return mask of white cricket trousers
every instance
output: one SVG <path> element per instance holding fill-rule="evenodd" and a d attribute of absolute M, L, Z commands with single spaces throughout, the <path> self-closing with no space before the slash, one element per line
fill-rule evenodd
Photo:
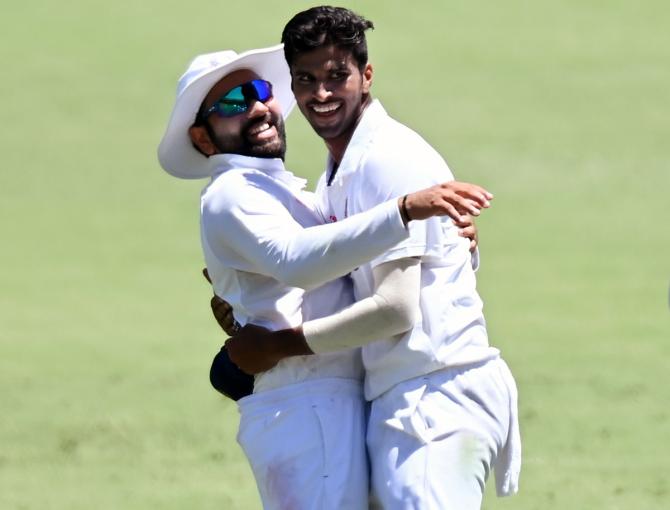
<path fill-rule="evenodd" d="M 368 467 L 365 449 L 365 404 L 360 380 L 330 378 L 310 380 L 251 395 L 238 401 L 241 420 L 237 438 L 250 463 L 265 510 L 364 510 L 368 508 L 369 486 Z"/>
<path fill-rule="evenodd" d="M 387 510 L 480 510 L 485 484 L 491 469 L 495 468 L 498 496 L 516 493 L 521 462 L 521 448 L 518 421 L 516 385 L 507 365 L 501 358 L 473 365 L 446 369 L 400 383 L 373 401 L 368 425 L 367 440 L 372 472 L 372 507 Z"/>

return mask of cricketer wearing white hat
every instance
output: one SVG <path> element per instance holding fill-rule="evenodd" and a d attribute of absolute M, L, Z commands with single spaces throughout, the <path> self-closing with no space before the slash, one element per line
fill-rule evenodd
<path fill-rule="evenodd" d="M 282 45 L 268 48 L 256 49 L 239 54 L 231 50 L 220 51 L 200 55 L 194 58 L 178 82 L 177 97 L 167 128 L 158 148 L 158 156 L 161 166 L 173 176 L 186 179 L 194 179 L 210 177 L 211 171 L 206 159 L 194 146 L 189 135 L 189 128 L 194 122 L 202 101 L 217 82 L 232 72 L 246 69 L 253 70 L 272 84 L 274 95 L 281 106 L 284 118 L 288 117 L 296 102 L 290 87 L 290 75 L 281 51 Z"/>
<path fill-rule="evenodd" d="M 406 222 L 438 214 L 454 214 L 483 207 L 477 200 L 482 188 L 462 183 L 461 194 L 447 193 L 439 186 L 407 196 L 403 203 L 395 198 L 371 210 L 327 226 L 314 207 L 313 196 L 304 190 L 305 182 L 283 168 L 285 143 L 283 119 L 295 104 L 281 45 L 242 53 L 226 51 L 197 56 L 180 79 L 174 108 L 158 151 L 159 162 L 169 174 L 185 179 L 211 177 L 201 196 L 201 242 L 214 292 L 233 305 L 236 320 L 243 325 L 251 322 L 273 329 L 291 328 L 307 320 L 334 313 L 351 302 L 350 285 L 343 275 L 407 238 Z M 365 416 L 361 388 L 362 366 L 357 349 L 332 354 L 290 357 L 255 377 L 253 393 L 237 401 L 241 417 L 238 439 L 251 465 L 265 508 L 363 509 L 368 507 L 368 479 L 364 438 Z"/>

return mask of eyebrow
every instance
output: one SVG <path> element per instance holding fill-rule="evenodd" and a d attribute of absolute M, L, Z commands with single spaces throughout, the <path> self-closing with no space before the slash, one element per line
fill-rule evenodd
<path fill-rule="evenodd" d="M 348 69 L 348 64 L 346 60 L 342 60 L 338 61 L 329 60 L 325 68 L 326 71 L 343 70 Z M 298 74 L 303 74 L 312 75 L 312 72 L 301 68 L 297 66 L 296 67 L 293 73 Z M 320 67 L 319 70 L 324 69 Z"/>

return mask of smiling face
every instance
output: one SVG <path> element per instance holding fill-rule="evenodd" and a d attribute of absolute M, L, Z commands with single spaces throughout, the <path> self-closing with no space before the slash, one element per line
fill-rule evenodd
<path fill-rule="evenodd" d="M 345 149 L 362 114 L 370 99 L 369 93 L 372 80 L 372 67 L 368 62 L 361 71 L 351 52 L 333 45 L 327 45 L 296 56 L 291 66 L 292 88 L 299 108 L 317 134 L 323 138 L 335 160 L 340 161 Z"/>
<path fill-rule="evenodd" d="M 231 117 L 221 117 L 216 113 L 211 114 L 202 123 L 191 126 L 189 134 L 193 142 L 203 154 L 208 156 L 221 153 L 230 153 L 263 158 L 284 158 L 286 146 L 284 124 L 280 106 L 276 98 L 272 97 L 265 101 L 251 100 L 246 111 Z M 239 70 L 231 73 L 220 80 L 209 92 L 203 102 L 203 112 L 208 109 L 230 90 L 242 84 L 260 77 L 251 70 Z"/>

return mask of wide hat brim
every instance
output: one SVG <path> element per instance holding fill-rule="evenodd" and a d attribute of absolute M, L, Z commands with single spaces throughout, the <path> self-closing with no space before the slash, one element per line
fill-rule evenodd
<path fill-rule="evenodd" d="M 271 47 L 252 50 L 236 55 L 231 51 L 232 58 L 226 62 L 216 63 L 193 76 L 189 76 L 187 72 L 180 81 L 180 89 L 164 135 L 158 147 L 158 159 L 164 170 L 175 177 L 187 179 L 209 178 L 211 170 L 207 158 L 193 147 L 188 131 L 194 121 L 203 100 L 214 85 L 225 76 L 236 70 L 248 69 L 257 73 L 259 77 L 272 83 L 274 96 L 281 106 L 285 120 L 295 105 L 295 99 L 291 89 L 290 71 L 284 57 L 282 44 Z M 182 86 L 184 79 L 186 83 Z"/>

